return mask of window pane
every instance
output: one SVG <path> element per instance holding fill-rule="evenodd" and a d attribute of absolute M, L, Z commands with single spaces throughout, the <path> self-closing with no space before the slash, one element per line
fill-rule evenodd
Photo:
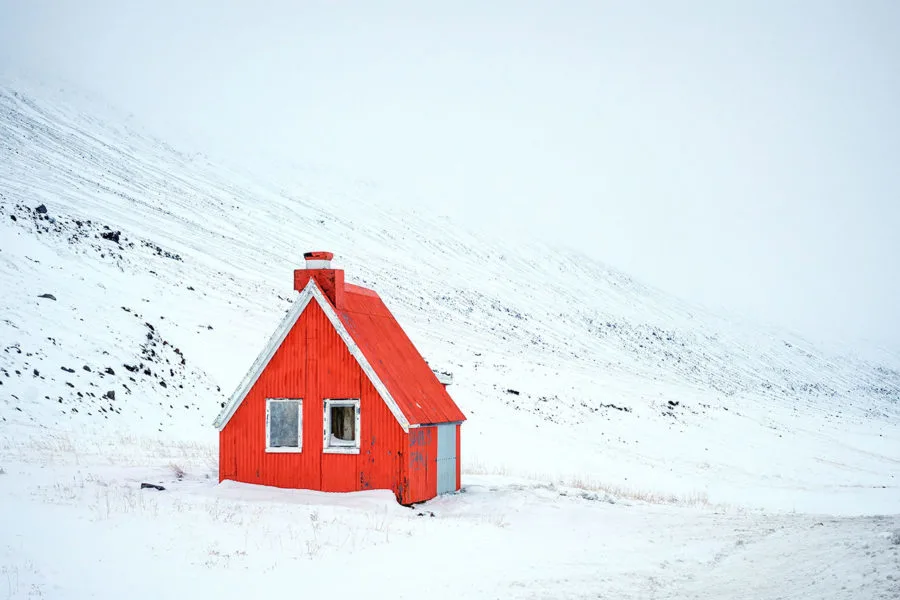
<path fill-rule="evenodd" d="M 283 401 L 271 402 L 269 406 L 269 441 L 270 447 L 299 447 L 298 429 L 299 425 L 299 401 L 294 400 L 290 401 Z"/>
<path fill-rule="evenodd" d="M 356 439 L 355 428 L 355 406 L 332 406 L 330 418 L 331 424 L 331 432 L 333 436 L 342 441 L 348 441 L 352 442 Z"/>

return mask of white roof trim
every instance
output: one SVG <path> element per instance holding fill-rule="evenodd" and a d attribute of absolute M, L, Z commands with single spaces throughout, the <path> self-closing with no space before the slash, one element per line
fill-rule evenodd
<path fill-rule="evenodd" d="M 405 432 L 409 431 L 410 425 L 386 387 L 340 320 L 335 310 L 312 278 L 274 332 L 270 339 L 215 420 L 214 424 L 220 431 L 224 428 L 272 358 L 307 306 L 313 299 L 318 303 L 329 320 L 380 396 Z"/>

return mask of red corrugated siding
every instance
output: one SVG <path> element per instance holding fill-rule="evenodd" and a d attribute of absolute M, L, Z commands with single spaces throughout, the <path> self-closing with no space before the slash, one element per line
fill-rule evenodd
<path fill-rule="evenodd" d="M 353 491 L 361 489 L 391 489 L 404 501 L 406 466 L 400 458 L 407 447 L 406 435 L 357 364 L 319 306 L 312 302 L 300 317 L 220 435 L 220 478 L 283 487 L 314 489 L 326 491 Z M 360 428 L 361 451 L 358 455 L 323 454 L 323 402 L 324 398 L 360 398 L 361 421 Z M 303 398 L 303 446 L 301 453 L 265 453 L 265 399 L 278 397 Z"/>
<path fill-rule="evenodd" d="M 403 490 L 403 481 L 406 476 L 406 466 L 401 461 L 407 442 L 407 437 L 393 415 L 387 408 L 380 396 L 367 378 L 363 377 L 362 382 L 361 409 L 361 445 L 358 460 L 358 489 L 393 489 L 401 498 Z M 371 407 L 378 407 L 378 410 L 370 410 Z"/>
<path fill-rule="evenodd" d="M 436 470 L 437 436 L 435 427 L 422 427 L 411 429 L 408 435 L 409 440 L 408 453 L 408 491 L 404 503 L 420 502 L 435 497 L 437 488 L 436 481 Z"/>
<path fill-rule="evenodd" d="M 233 436 L 228 435 L 223 431 L 219 431 L 219 480 L 220 482 L 226 479 L 234 479 L 236 475 L 235 455 L 233 445 L 234 443 Z"/>
<path fill-rule="evenodd" d="M 437 492 L 437 431 L 436 427 L 426 427 L 428 442 L 426 449 L 426 466 L 427 464 L 425 483 L 425 487 L 429 492 L 429 497 L 435 496 Z"/>
<path fill-rule="evenodd" d="M 337 309 L 339 317 L 402 411 L 411 424 L 429 424 L 464 421 L 465 417 L 381 299 L 374 291 L 352 285 L 345 285 L 344 310 Z"/>

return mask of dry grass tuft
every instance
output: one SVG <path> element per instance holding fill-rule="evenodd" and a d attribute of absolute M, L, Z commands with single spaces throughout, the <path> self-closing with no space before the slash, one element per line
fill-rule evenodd
<path fill-rule="evenodd" d="M 624 486 L 608 484 L 590 478 L 576 477 L 554 481 L 555 485 L 588 491 L 605 493 L 615 498 L 624 499 L 652 504 L 661 504 L 695 506 L 709 506 L 709 501 L 707 493 L 702 491 L 684 495 L 673 494 L 656 491 L 636 489 Z"/>
<path fill-rule="evenodd" d="M 168 466 L 178 481 L 182 480 L 185 476 L 185 470 L 179 465 L 173 462 L 169 462 Z"/>
<path fill-rule="evenodd" d="M 464 465 L 463 474 L 476 475 L 494 475 L 524 478 L 559 488 L 566 488 L 593 493 L 604 494 L 611 500 L 627 500 L 651 504 L 689 506 L 711 506 L 706 491 L 698 491 L 687 494 L 675 494 L 611 484 L 586 476 L 555 476 L 544 473 L 526 473 L 518 472 L 506 466 L 493 466 L 476 459 Z"/>

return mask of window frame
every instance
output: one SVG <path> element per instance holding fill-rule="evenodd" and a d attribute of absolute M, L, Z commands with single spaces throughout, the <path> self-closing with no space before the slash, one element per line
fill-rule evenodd
<path fill-rule="evenodd" d="M 359 398 L 326 398 L 323 402 L 323 453 L 338 454 L 358 454 L 360 451 L 361 429 L 361 410 Z M 355 421 L 355 438 L 353 442 L 344 442 L 340 444 L 331 445 L 331 409 L 334 407 L 341 407 L 349 406 L 354 407 Z"/>
<path fill-rule="evenodd" d="M 265 433 L 266 447 L 265 449 L 266 453 L 301 453 L 303 444 L 303 398 L 266 398 Z M 298 443 L 297 447 L 285 446 L 272 447 L 270 437 L 270 406 L 276 402 L 296 402 L 298 413 Z"/>

